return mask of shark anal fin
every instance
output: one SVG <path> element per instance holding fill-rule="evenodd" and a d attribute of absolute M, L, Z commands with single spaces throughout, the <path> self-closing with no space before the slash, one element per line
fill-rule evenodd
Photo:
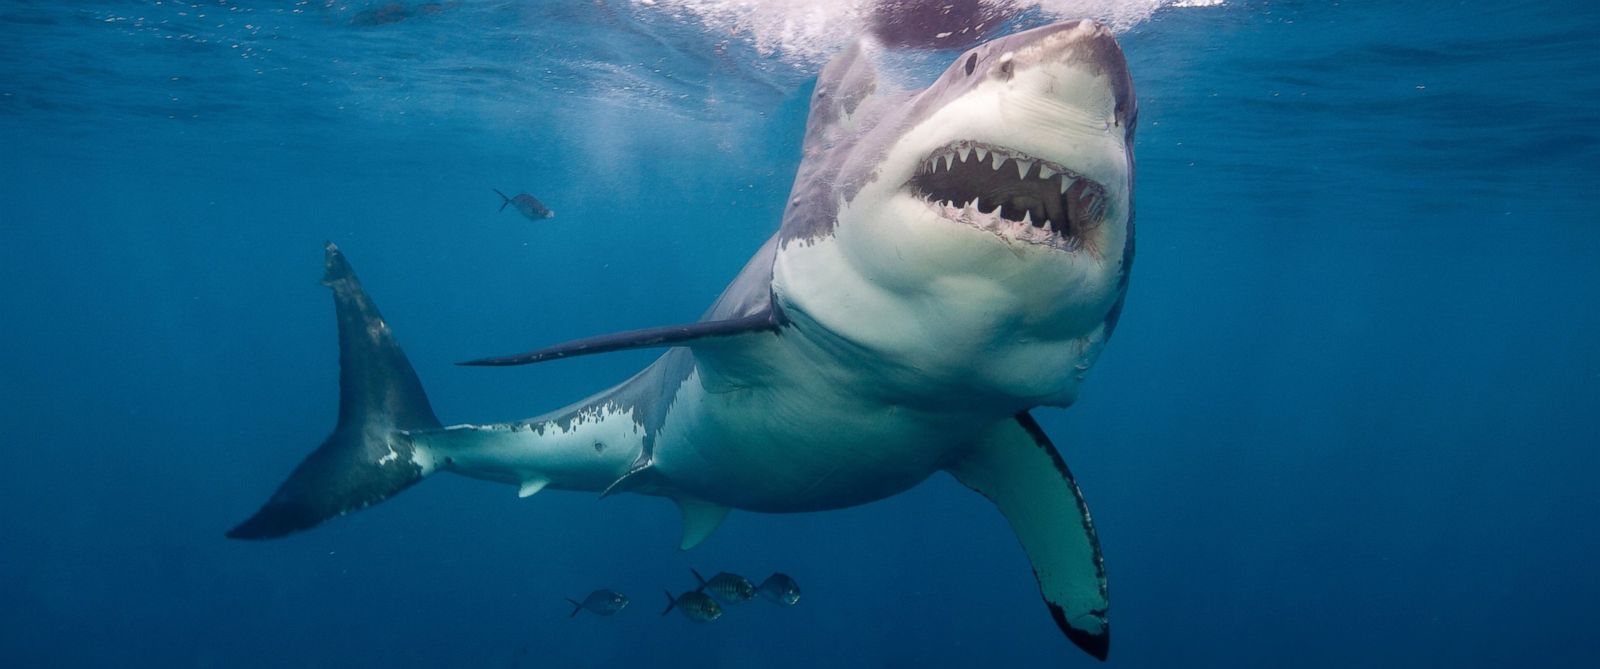
<path fill-rule="evenodd" d="M 683 523 L 683 531 L 679 550 L 688 550 L 698 545 L 711 535 L 722 523 L 730 511 L 729 507 L 693 498 L 682 497 L 675 499 L 679 507 Z M 705 584 L 702 578 L 702 589 Z"/>
<path fill-rule="evenodd" d="M 535 477 L 525 481 L 519 486 L 518 495 L 519 498 L 527 498 L 543 490 L 549 483 L 548 479 Z"/>
<path fill-rule="evenodd" d="M 749 316 L 627 331 L 575 340 L 519 354 L 479 359 L 458 363 L 465 366 L 511 366 L 529 364 L 570 357 L 631 349 L 676 346 L 701 340 L 760 332 L 775 332 L 782 323 L 780 313 L 770 308 Z"/>
<path fill-rule="evenodd" d="M 1055 448 L 1030 415 L 1023 413 L 990 429 L 962 458 L 947 468 L 960 482 L 991 500 L 1009 521 L 1031 563 L 1043 597 L 1057 625 L 1072 642 L 1091 655 L 1104 661 L 1109 650 L 1108 597 L 1102 557 L 1091 518 L 1078 486 Z"/>

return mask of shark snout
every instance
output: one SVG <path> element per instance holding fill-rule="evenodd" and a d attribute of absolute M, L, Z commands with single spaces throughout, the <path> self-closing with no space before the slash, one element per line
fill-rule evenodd
<path fill-rule="evenodd" d="M 1113 67 L 1125 67 L 1120 48 L 1111 29 L 1102 23 L 1088 19 L 1081 19 L 1056 23 L 1016 34 L 1007 40 L 1017 40 L 1018 44 L 1006 44 L 1005 48 L 1015 51 L 1030 49 L 1040 52 L 1040 60 L 1061 59 L 1103 64 Z"/>
<path fill-rule="evenodd" d="M 993 44 L 991 75 L 1009 80 L 1037 68 L 1052 72 L 1076 71 L 1101 79 L 1109 89 L 1118 125 L 1131 129 L 1136 113 L 1133 88 L 1125 57 L 1113 31 L 1105 25 L 1092 20 L 1085 19 L 1052 24 L 1017 34 Z M 1053 74 L 1045 79 L 1054 82 L 1062 78 Z M 1067 94 L 1065 90 L 1056 90 L 1056 94 Z"/>

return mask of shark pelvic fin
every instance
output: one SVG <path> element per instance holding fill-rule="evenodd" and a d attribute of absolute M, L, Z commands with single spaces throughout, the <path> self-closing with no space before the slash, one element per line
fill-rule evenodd
<path fill-rule="evenodd" d="M 603 499 L 617 493 L 628 492 L 645 492 L 648 487 L 655 482 L 656 477 L 652 468 L 653 461 L 646 452 L 639 457 L 627 472 L 607 486 L 600 496 Z"/>
<path fill-rule="evenodd" d="M 640 348 L 652 348 L 685 345 L 709 339 L 763 332 L 776 332 L 784 322 L 781 313 L 770 307 L 750 316 L 634 330 L 579 339 L 523 353 L 505 356 L 484 358 L 457 363 L 464 366 L 514 366 L 584 355 Z"/>
<path fill-rule="evenodd" d="M 990 429 L 962 458 L 946 469 L 963 484 L 990 499 L 1010 523 L 1032 565 L 1042 596 L 1059 628 L 1077 647 L 1103 661 L 1109 650 L 1108 599 L 1103 562 L 1094 527 L 1079 488 L 1053 444 L 1030 415 L 1025 412 Z"/>
<path fill-rule="evenodd" d="M 722 524 L 730 510 L 729 507 L 689 497 L 681 497 L 674 499 L 679 507 L 683 523 L 683 531 L 679 550 L 688 550 L 703 542 Z"/>

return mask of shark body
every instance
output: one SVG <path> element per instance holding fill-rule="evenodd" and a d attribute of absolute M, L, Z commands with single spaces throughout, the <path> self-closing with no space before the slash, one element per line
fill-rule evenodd
<path fill-rule="evenodd" d="M 342 254 L 329 244 L 325 282 L 334 292 L 340 334 L 341 400 L 338 426 L 255 515 L 228 533 L 237 538 L 279 537 L 377 502 L 440 470 L 512 485 L 525 497 L 546 489 L 663 496 L 680 505 L 686 549 L 706 538 L 731 508 L 774 513 L 837 509 L 886 498 L 944 470 L 997 505 L 1027 551 L 1048 608 L 1065 635 L 1101 660 L 1109 649 L 1108 600 L 1102 558 L 1086 505 L 1064 461 L 1028 412 L 1038 406 L 1068 406 L 1119 319 L 1132 260 L 1134 94 L 1121 50 L 1106 27 L 1081 20 L 1046 26 L 986 43 L 962 53 L 928 89 L 902 92 L 882 81 L 865 51 L 852 47 L 824 68 L 813 95 L 801 163 L 782 224 L 698 322 L 602 336 L 468 364 L 509 365 L 643 346 L 673 347 L 651 365 L 617 386 L 547 414 L 508 423 L 443 426 L 434 416 L 415 374 Z"/>

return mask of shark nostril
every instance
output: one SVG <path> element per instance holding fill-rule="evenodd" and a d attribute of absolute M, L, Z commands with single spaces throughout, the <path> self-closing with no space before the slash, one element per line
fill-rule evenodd
<path fill-rule="evenodd" d="M 965 73 L 970 76 L 974 71 L 976 62 L 976 54 L 974 53 L 967 58 L 964 67 Z"/>

